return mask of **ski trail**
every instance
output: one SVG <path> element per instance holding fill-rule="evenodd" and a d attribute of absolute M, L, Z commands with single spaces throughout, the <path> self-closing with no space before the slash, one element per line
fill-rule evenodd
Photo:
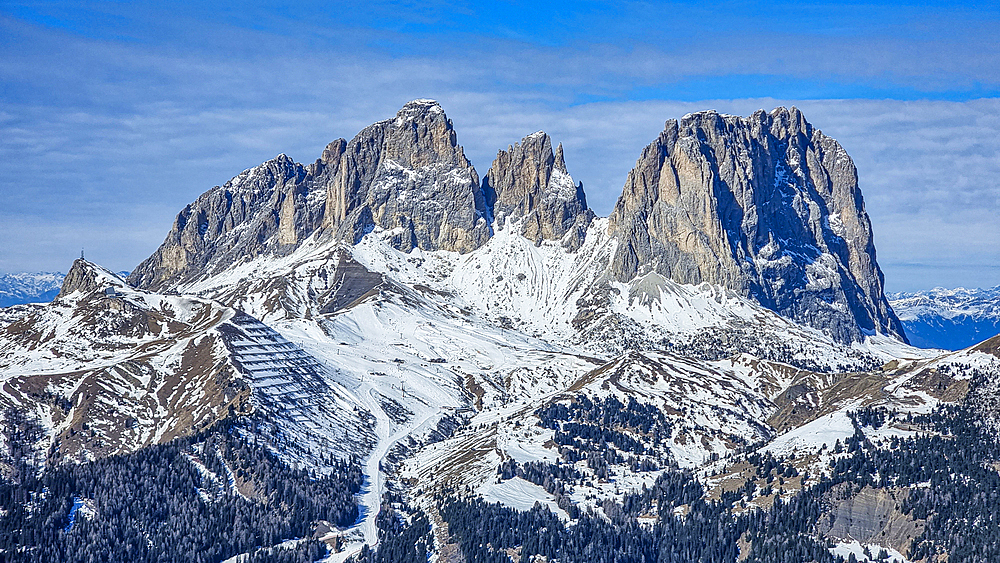
<path fill-rule="evenodd" d="M 366 462 L 365 475 L 368 486 L 360 498 L 360 520 L 357 525 L 363 534 L 365 543 L 374 548 L 378 542 L 378 533 L 376 522 L 385 488 L 385 476 L 380 467 L 391 449 L 400 439 L 407 437 L 413 430 L 420 427 L 434 416 L 440 414 L 440 409 L 429 411 L 419 418 L 401 428 L 391 435 L 389 434 L 392 422 L 381 406 L 375 395 L 378 391 L 369 385 L 367 392 L 360 394 L 368 409 L 376 418 L 376 434 L 379 438 L 379 442 Z"/>

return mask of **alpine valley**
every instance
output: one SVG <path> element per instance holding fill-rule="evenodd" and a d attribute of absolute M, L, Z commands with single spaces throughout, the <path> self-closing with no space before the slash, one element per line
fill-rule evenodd
<path fill-rule="evenodd" d="M 671 120 L 641 153 L 610 216 L 596 217 L 560 146 L 540 131 L 501 150 L 482 178 L 467 159 L 451 122 L 437 102 L 417 99 L 349 140 L 334 140 L 308 165 L 280 155 L 204 193 L 180 212 L 161 246 L 125 278 L 81 258 L 73 263 L 54 302 L 0 309 L 0 404 L 4 411 L 0 497 L 0 558 L 5 561 L 112 561 L 603 562 L 1000 561 L 1000 336 L 954 351 L 910 347 L 886 294 L 855 166 L 845 150 L 791 107 L 739 117 L 704 111 Z"/>

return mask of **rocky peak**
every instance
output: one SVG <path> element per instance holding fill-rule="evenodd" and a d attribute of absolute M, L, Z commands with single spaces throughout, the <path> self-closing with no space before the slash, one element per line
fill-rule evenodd
<path fill-rule="evenodd" d="M 60 291 L 56 298 L 65 298 L 74 293 L 90 294 L 97 291 L 101 291 L 110 287 L 125 287 L 127 283 L 118 276 L 102 267 L 80 258 L 76 259 L 65 277 Z"/>
<path fill-rule="evenodd" d="M 459 144 L 452 123 L 436 101 L 417 100 L 405 104 L 394 118 L 376 123 L 364 129 L 348 143 L 329 146 L 323 160 L 333 163 L 321 180 L 327 187 L 326 225 L 334 230 L 339 238 L 352 243 L 375 227 L 392 231 L 390 241 L 397 249 L 408 251 L 414 248 L 467 252 L 484 244 L 489 235 L 485 202 L 480 188 L 478 175 Z"/>
<path fill-rule="evenodd" d="M 904 338 L 902 328 L 883 295 L 883 276 L 876 262 L 870 222 L 865 210 L 854 164 L 839 143 L 812 127 L 797 108 L 778 108 L 768 114 L 761 110 L 746 118 L 704 111 L 666 122 L 664 131 L 642 152 L 609 219 L 609 232 L 621 240 L 612 266 L 615 277 L 624 282 L 649 269 L 682 283 L 708 282 L 729 287 L 790 318 L 823 330 L 842 341 L 860 340 L 865 333 L 878 332 Z"/>
<path fill-rule="evenodd" d="M 350 142 L 340 138 L 327 145 L 318 159 L 306 168 L 282 154 L 205 193 L 179 213 L 165 241 L 154 254 L 135 269 L 129 281 L 138 287 L 156 290 L 174 288 L 198 277 L 216 274 L 242 261 L 266 254 L 282 255 L 293 251 L 302 241 L 321 230 L 351 245 L 366 233 L 380 227 L 391 244 L 404 252 L 414 248 L 468 252 L 483 245 L 489 236 L 485 202 L 476 172 L 458 143 L 453 124 L 436 101 L 419 99 L 404 105 L 394 118 L 375 123 L 358 133 Z"/>
<path fill-rule="evenodd" d="M 577 249 L 582 243 L 588 226 L 594 214 L 588 209 L 582 183 L 576 185 L 566 169 L 561 143 L 553 154 L 551 137 L 540 131 L 525 137 L 519 142 L 499 152 L 483 181 L 483 191 L 487 199 L 487 206 L 492 210 L 497 228 L 502 228 L 507 221 L 519 221 L 522 236 L 539 243 L 543 240 L 562 240 L 566 248 Z"/>
<path fill-rule="evenodd" d="M 241 173 L 222 186 L 217 186 L 203 194 L 179 213 L 165 241 L 153 255 L 137 267 L 128 278 L 135 287 L 157 290 L 167 288 L 204 274 L 217 273 L 242 260 L 269 252 L 278 253 L 286 252 L 318 228 L 322 218 L 322 198 L 311 197 L 306 168 L 281 153 L 276 157 Z"/>
<path fill-rule="evenodd" d="M 387 136 L 383 158 L 391 160 L 402 166 L 414 169 L 439 164 L 451 165 L 466 168 L 470 166 L 461 146 L 457 144 L 457 137 L 451 121 L 437 102 L 432 100 L 415 100 L 404 105 L 397 113 L 396 118 L 387 122 Z"/>

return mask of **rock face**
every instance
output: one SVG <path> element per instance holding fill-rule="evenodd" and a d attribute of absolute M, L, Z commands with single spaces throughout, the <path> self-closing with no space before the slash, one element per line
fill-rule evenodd
<path fill-rule="evenodd" d="M 610 278 L 626 282 L 651 271 L 684 284 L 706 282 L 722 285 L 794 320 L 823 330 L 845 343 L 876 331 L 904 338 L 901 326 L 886 300 L 855 167 L 841 145 L 809 125 L 798 110 L 781 108 L 744 118 L 701 112 L 668 122 L 662 134 L 643 151 L 608 222 L 608 233 L 619 242 L 609 268 Z M 236 264 L 261 256 L 281 256 L 292 252 L 313 235 L 352 245 L 372 230 L 398 250 L 445 250 L 463 253 L 478 249 L 491 237 L 491 219 L 499 229 L 512 222 L 530 241 L 557 240 L 570 250 L 579 249 L 594 216 L 587 206 L 582 184 L 576 185 L 567 171 L 560 146 L 554 150 L 549 136 L 540 131 L 499 152 L 482 183 L 458 142 L 453 125 L 436 101 L 416 100 L 405 104 L 395 117 L 366 127 L 349 142 L 341 138 L 329 144 L 316 162 L 304 167 L 282 154 L 209 191 L 181 211 L 163 245 L 129 276 L 130 284 L 152 290 L 184 289 L 185 283 L 224 272 Z"/>
<path fill-rule="evenodd" d="M 901 512 L 900 508 L 911 492 L 906 489 L 883 488 L 879 489 L 865 487 L 852 494 L 849 486 L 838 485 L 828 495 L 827 501 L 832 505 L 831 510 L 820 519 L 818 529 L 823 535 L 847 541 L 858 541 L 862 543 L 875 543 L 891 547 L 903 553 L 908 552 L 914 538 L 919 537 L 926 526 L 926 521 L 913 519 L 912 514 L 908 515 Z"/>
<path fill-rule="evenodd" d="M 352 242 L 374 227 L 397 231 L 392 238 L 392 245 L 406 252 L 414 248 L 468 252 L 484 244 L 489 236 L 485 201 L 479 185 L 478 175 L 458 144 L 453 125 L 437 102 L 429 100 L 416 100 L 406 104 L 393 119 L 379 122 L 367 127 L 348 143 L 338 140 L 328 146 L 316 167 L 318 172 L 316 180 L 327 188 L 325 225 L 335 230 L 339 238 Z"/>
<path fill-rule="evenodd" d="M 876 262 L 870 222 L 866 213 L 853 162 L 838 142 L 813 128 L 796 108 L 779 108 L 768 114 L 761 110 L 746 118 L 721 115 L 711 110 L 668 121 L 661 135 L 643 150 L 609 219 L 609 233 L 621 240 L 612 265 L 613 276 L 624 282 L 649 269 L 683 283 L 709 282 L 729 287 L 792 319 L 820 329 L 845 342 L 860 340 L 866 332 L 875 331 L 905 338 L 899 322 L 883 295 L 883 276 Z"/>
<path fill-rule="evenodd" d="M 436 101 L 418 100 L 406 104 L 394 118 L 368 126 L 349 142 L 341 138 L 329 144 L 315 163 L 304 167 L 284 155 L 247 170 L 221 187 L 212 188 L 179 213 L 168 236 L 159 249 L 130 275 L 129 282 L 137 287 L 156 290 L 172 288 L 198 276 L 216 274 L 243 260 L 266 254 L 285 255 L 318 230 L 351 244 L 376 227 L 390 231 L 390 243 L 404 252 L 414 248 L 468 252 L 484 244 L 489 236 L 486 207 L 476 172 L 457 141 L 453 126 Z"/>
<path fill-rule="evenodd" d="M 59 293 L 56 298 L 64 298 L 76 292 L 87 294 L 113 287 L 121 288 L 125 285 L 122 279 L 102 267 L 82 259 L 76 259 L 64 279 Z"/>
<path fill-rule="evenodd" d="M 486 195 L 487 205 L 492 211 L 497 228 L 502 228 L 505 222 L 521 219 L 521 234 L 537 244 L 542 240 L 561 240 L 568 249 L 576 250 L 583 242 L 587 228 L 595 215 L 588 209 L 582 183 L 576 185 L 566 169 L 561 143 L 553 154 L 551 138 L 542 131 L 524 137 L 521 142 L 500 151 L 483 181 L 483 191 Z"/>
<path fill-rule="evenodd" d="M 170 232 L 158 250 L 134 270 L 127 281 L 137 287 L 155 290 L 166 288 L 203 274 L 219 272 L 242 260 L 270 252 L 280 253 L 294 248 L 296 242 L 312 233 L 321 223 L 323 210 L 322 199 L 317 200 L 307 179 L 307 170 L 282 153 L 272 160 L 245 171 L 220 187 L 213 188 L 185 207 L 177 216 Z"/>

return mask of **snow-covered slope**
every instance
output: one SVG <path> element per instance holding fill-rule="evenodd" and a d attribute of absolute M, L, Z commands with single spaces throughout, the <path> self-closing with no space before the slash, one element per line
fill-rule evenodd
<path fill-rule="evenodd" d="M 315 234 L 286 256 L 249 259 L 220 274 L 189 280 L 175 290 L 216 300 L 254 316 L 325 366 L 332 380 L 347 389 L 359 407 L 373 414 L 377 443 L 367 459 L 369 483 L 361 502 L 374 512 L 387 478 L 409 478 L 421 488 L 489 483 L 503 461 L 560 460 L 552 428 L 542 427 L 536 412 L 554 404 L 570 404 L 582 395 L 592 401 L 614 399 L 667 414 L 663 424 L 671 429 L 650 446 L 646 467 L 696 467 L 828 414 L 883 400 L 885 387 L 905 373 L 939 355 L 879 335 L 848 348 L 813 329 L 796 324 L 721 287 L 681 285 L 649 272 L 627 283 L 609 281 L 605 268 L 616 243 L 605 234 L 603 220 L 595 220 L 578 250 L 571 252 L 557 242 L 534 243 L 521 236 L 516 222 L 496 231 L 484 247 L 466 254 L 415 249 L 402 253 L 389 243 L 396 233 L 375 228 L 352 247 Z M 899 402 L 920 410 L 937 401 L 924 377 L 898 389 Z M 609 465 L 621 477 L 615 486 L 598 485 L 583 494 L 600 498 L 647 481 L 652 474 L 627 479 L 629 462 Z M 374 521 L 366 518 L 356 531 L 370 543 L 375 536 Z M 505 485 L 481 490 L 489 498 L 505 498 Z"/>
<path fill-rule="evenodd" d="M 725 288 L 705 283 L 696 286 L 680 284 L 648 271 L 625 283 L 612 280 L 609 263 L 618 242 L 606 233 L 606 219 L 594 219 L 580 248 L 571 252 L 556 242 L 542 241 L 537 245 L 519 235 L 520 226 L 513 222 L 498 230 L 480 250 L 462 255 L 440 251 L 401 253 L 381 242 L 392 234 L 375 230 L 350 249 L 355 260 L 373 272 L 402 285 L 431 288 L 434 295 L 495 325 L 555 342 L 569 343 L 595 355 L 610 357 L 632 349 L 672 348 L 706 359 L 715 359 L 745 352 L 818 370 L 841 371 L 872 369 L 901 354 L 928 355 L 877 334 L 851 347 L 841 345 L 820 331 L 799 325 Z"/>
<path fill-rule="evenodd" d="M 63 459 L 86 459 L 129 451 L 198 430 L 235 413 L 261 414 L 303 450 L 295 455 L 319 458 L 320 451 L 351 455 L 362 455 L 371 445 L 373 435 L 367 423 L 369 417 L 327 374 L 324 366 L 252 318 L 210 300 L 189 296 L 155 294 L 130 288 L 119 276 L 79 259 L 71 272 L 77 287 L 47 305 L 27 310 L 25 315 L 0 330 L 0 403 L 33 412 L 42 422 L 46 435 L 39 448 Z M 312 421 L 320 416 L 341 421 L 338 428 L 318 430 Z"/>
<path fill-rule="evenodd" d="M 971 346 L 1000 333 L 1000 286 L 987 289 L 969 289 L 961 288 L 951 289 L 937 288 L 923 292 L 889 294 L 890 303 L 903 325 L 910 341 L 916 346 L 954 350 Z"/>
<path fill-rule="evenodd" d="M 285 459 L 321 470 L 330 457 L 362 457 L 367 467 L 361 520 L 345 537 L 352 550 L 376 540 L 375 516 L 386 488 L 407 478 L 413 491 L 467 484 L 487 497 L 513 502 L 510 482 L 493 479 L 502 463 L 570 462 L 592 481 L 572 494 L 573 502 L 583 507 L 648 484 L 666 467 L 697 468 L 849 408 L 890 402 L 915 411 L 962 396 L 969 379 L 940 368 L 938 354 L 877 336 L 847 348 L 816 330 L 798 325 L 716 285 L 684 286 L 648 272 L 625 284 L 606 277 L 607 258 L 616 245 L 596 219 L 581 246 L 574 252 L 555 242 L 531 243 L 510 222 L 476 252 L 400 251 L 386 242 L 394 233 L 375 228 L 352 247 L 317 234 L 283 257 L 263 256 L 244 261 L 219 274 L 190 280 L 165 294 L 134 290 L 112 273 L 88 264 L 88 276 L 73 275 L 75 288 L 48 305 L 30 308 L 0 335 L 4 402 L 33 410 L 46 424 L 49 444 L 58 444 L 58 454 L 76 460 L 128 450 L 195 430 L 233 414 L 255 421 L 252 428 L 275 437 Z M 610 406 L 655 422 L 655 429 L 620 423 L 620 443 L 603 463 L 590 458 L 587 443 L 564 443 L 572 424 L 592 424 L 586 411 Z M 964 366 L 969 360 L 958 354 L 948 364 Z M 524 482 L 518 491 L 536 490 Z"/>

